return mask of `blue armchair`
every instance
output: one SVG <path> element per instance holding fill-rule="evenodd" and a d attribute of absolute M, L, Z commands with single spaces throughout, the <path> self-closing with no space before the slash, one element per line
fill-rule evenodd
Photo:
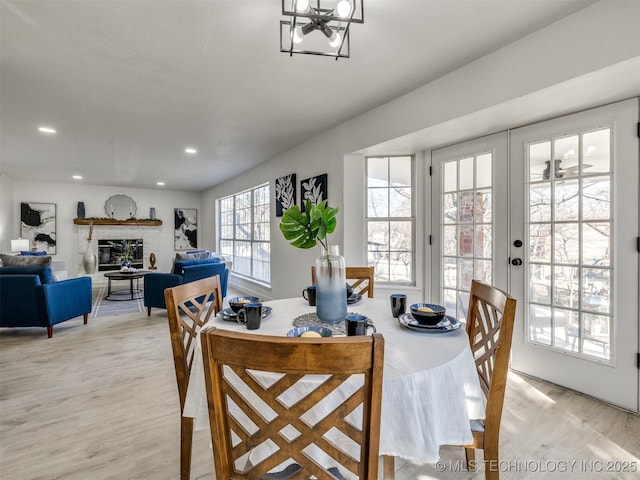
<path fill-rule="evenodd" d="M 86 324 L 92 305 L 91 277 L 73 278 L 52 283 L 51 267 L 0 267 L 0 327 L 46 327 L 49 339 L 53 334 L 53 325 L 78 317 L 82 315 Z"/>
<path fill-rule="evenodd" d="M 223 298 L 226 296 L 229 271 L 225 263 L 216 258 L 207 259 L 176 261 L 172 273 L 151 273 L 144 276 L 144 304 L 147 308 L 148 316 L 151 316 L 151 307 L 166 309 L 164 293 L 165 289 L 191 282 L 216 275 L 220 276 L 222 294 Z"/>

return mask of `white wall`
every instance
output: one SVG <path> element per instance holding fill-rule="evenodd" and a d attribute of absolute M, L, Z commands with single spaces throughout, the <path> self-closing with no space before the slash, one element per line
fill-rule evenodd
<path fill-rule="evenodd" d="M 295 172 L 300 180 L 320 173 L 328 173 L 329 203 L 341 209 L 333 242 L 340 244 L 348 264 L 361 263 L 364 231 L 363 190 L 364 174 L 362 156 L 355 153 L 389 140 L 420 131 L 429 139 L 429 132 L 445 130 L 451 139 L 471 138 L 520 125 L 512 122 L 535 121 L 622 98 L 629 92 L 615 86 L 624 80 L 605 72 L 612 67 L 628 62 L 636 72 L 640 51 L 638 20 L 640 16 L 640 2 L 601 1 L 401 97 L 340 125 L 231 180 L 207 190 L 203 195 L 203 209 L 208 219 L 213 218 L 215 200 L 267 181 L 271 184 L 273 200 L 274 179 Z M 250 287 L 264 298 L 279 298 L 298 295 L 310 279 L 309 269 L 320 250 L 303 251 L 290 246 L 281 235 L 272 204 L 271 245 L 272 289 Z M 491 110 L 476 131 L 463 130 L 463 119 Z M 214 248 L 215 224 L 206 224 L 204 233 L 208 248 Z M 525 98 L 535 99 L 530 112 L 513 112 L 513 105 L 522 106 Z M 440 136 L 421 146 L 422 151 L 440 145 L 447 137 Z M 418 209 L 422 230 L 427 217 L 428 204 L 421 204 Z M 586 85 L 592 75 L 605 85 L 598 90 Z M 419 265 L 426 266 L 425 250 L 417 251 Z M 387 153 L 413 154 L 421 151 L 414 149 Z M 422 184 L 424 199 L 428 202 L 428 187 Z M 640 93 L 632 83 L 632 94 Z M 420 181 L 428 182 L 428 177 L 419 176 Z"/>
<path fill-rule="evenodd" d="M 10 252 L 10 239 L 19 238 L 15 235 L 20 231 L 15 229 L 14 222 L 12 205 L 13 191 L 13 179 L 5 175 L 0 173 L 0 252 Z"/>
<path fill-rule="evenodd" d="M 202 222 L 201 194 L 196 192 L 185 192 L 157 189 L 143 189 L 112 187 L 71 183 L 39 182 L 14 180 L 13 193 L 9 201 L 3 190 L 2 197 L 3 212 L 0 222 L 4 216 L 5 205 L 12 209 L 13 239 L 19 234 L 20 210 L 20 202 L 56 203 L 57 209 L 56 237 L 57 247 L 54 259 L 67 260 L 69 276 L 73 276 L 82 271 L 82 265 L 78 265 L 78 234 L 79 226 L 72 224 L 77 215 L 77 201 L 85 201 L 86 217 L 107 217 L 104 207 L 106 200 L 113 195 L 120 194 L 131 196 L 137 207 L 136 218 L 149 218 L 149 207 L 156 207 L 156 217 L 164 222 L 159 231 L 161 238 L 159 251 L 156 252 L 158 271 L 168 272 L 175 256 L 174 243 L 174 208 L 198 208 L 198 223 Z M 198 232 L 198 245 L 202 245 L 202 231 Z M 3 238 L 3 251 L 9 251 L 8 246 Z"/>

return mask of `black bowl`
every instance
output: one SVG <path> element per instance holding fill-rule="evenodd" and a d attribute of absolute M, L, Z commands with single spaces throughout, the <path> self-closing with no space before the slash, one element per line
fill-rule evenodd
<path fill-rule="evenodd" d="M 440 305 L 425 303 L 420 303 L 418 304 L 412 304 L 410 308 L 412 316 L 421 324 L 428 325 L 435 325 L 441 321 L 444 317 L 446 312 L 446 308 Z"/>
<path fill-rule="evenodd" d="M 346 287 L 346 296 L 348 300 L 352 295 L 353 293 L 353 287 L 349 284 L 347 282 Z"/>
<path fill-rule="evenodd" d="M 232 310 L 236 313 L 243 308 L 245 304 L 250 303 L 255 303 L 260 301 L 258 297 L 252 296 L 241 296 L 239 297 L 234 297 L 229 300 L 229 305 Z"/>

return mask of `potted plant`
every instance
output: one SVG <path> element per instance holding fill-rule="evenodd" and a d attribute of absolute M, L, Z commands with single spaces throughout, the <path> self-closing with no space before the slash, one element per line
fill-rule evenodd
<path fill-rule="evenodd" d="M 335 324 L 343 321 L 347 311 L 346 294 L 346 275 L 344 258 L 339 255 L 338 246 L 329 246 L 328 235 L 334 232 L 337 223 L 336 218 L 339 208 L 327 207 L 327 199 L 315 205 L 309 200 L 304 200 L 305 209 L 304 213 L 296 204 L 283 212 L 280 228 L 284 236 L 294 247 L 306 249 L 312 248 L 319 244 L 322 248 L 321 254 L 316 261 L 316 279 L 317 291 L 316 310 L 318 318 L 323 322 Z"/>

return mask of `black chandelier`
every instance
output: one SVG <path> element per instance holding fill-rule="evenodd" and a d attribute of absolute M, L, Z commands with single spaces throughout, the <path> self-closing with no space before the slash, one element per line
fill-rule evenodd
<path fill-rule="evenodd" d="M 280 51 L 291 54 L 306 54 L 328 56 L 339 58 L 350 58 L 350 24 L 355 23 L 363 23 L 363 0 L 282 0 L 282 14 L 292 18 L 280 21 Z"/>

